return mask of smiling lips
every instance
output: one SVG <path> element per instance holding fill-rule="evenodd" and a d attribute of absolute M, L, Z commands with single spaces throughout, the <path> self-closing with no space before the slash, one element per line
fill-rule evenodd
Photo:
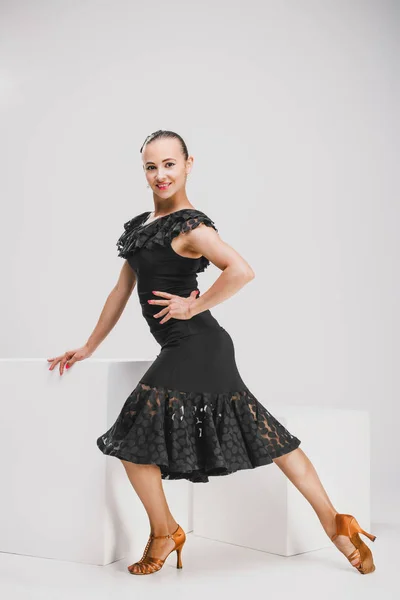
<path fill-rule="evenodd" d="M 171 183 L 167 184 L 160 184 L 156 186 L 160 188 L 159 189 L 163 190 L 168 188 L 170 184 Z"/>

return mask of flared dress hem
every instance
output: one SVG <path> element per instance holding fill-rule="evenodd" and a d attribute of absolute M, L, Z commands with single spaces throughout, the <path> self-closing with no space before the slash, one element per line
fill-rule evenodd
<path fill-rule="evenodd" d="M 199 469 L 186 472 L 178 472 L 170 471 L 168 465 L 151 462 L 141 462 L 140 458 L 118 454 L 107 454 L 124 461 L 144 465 L 155 465 L 159 467 L 161 472 L 161 478 L 164 480 L 186 480 L 195 483 L 205 483 L 209 482 L 209 477 L 223 476 L 233 474 L 245 470 L 249 470 L 268 465 L 273 463 L 273 460 L 291 452 L 300 446 L 301 442 L 299 439 L 292 447 L 287 446 L 284 450 L 272 457 L 265 458 L 261 460 L 256 464 L 247 466 L 239 467 L 236 469 L 229 470 L 225 467 L 215 467 L 209 470 L 203 470 Z"/>
<path fill-rule="evenodd" d="M 252 469 L 270 464 L 277 458 L 298 448 L 302 441 L 290 433 L 253 395 L 247 387 L 235 392 L 186 392 L 148 384 L 140 381 L 126 401 L 114 425 L 103 435 L 98 438 L 97 445 L 104 454 L 137 464 L 158 465 L 163 480 L 178 480 L 185 479 L 194 483 L 208 483 L 209 477 L 229 475 L 244 469 Z"/>

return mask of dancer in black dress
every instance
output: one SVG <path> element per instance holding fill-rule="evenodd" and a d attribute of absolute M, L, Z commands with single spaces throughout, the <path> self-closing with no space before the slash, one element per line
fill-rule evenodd
<path fill-rule="evenodd" d="M 209 309 L 235 293 L 254 277 L 252 269 L 244 259 L 220 238 L 217 227 L 208 215 L 192 206 L 186 197 L 185 184 L 193 162 L 181 137 L 174 132 L 160 131 L 146 138 L 141 150 L 147 180 L 153 191 L 155 212 L 143 211 L 124 224 L 124 230 L 117 243 L 119 256 L 125 259 L 113 301 L 86 344 L 81 350 L 67 352 L 60 362 L 60 371 L 91 354 L 116 323 L 136 283 L 142 313 L 161 348 L 157 357 L 126 400 L 115 422 L 97 440 L 98 447 L 103 453 L 120 459 L 149 516 L 151 532 L 142 558 L 127 569 L 133 574 L 148 574 L 159 570 L 170 552 L 177 550 L 177 566 L 181 567 L 181 551 L 187 537 L 169 511 L 161 481 L 185 479 L 193 483 L 207 483 L 210 476 L 225 476 L 244 469 L 251 469 L 275 462 L 313 506 L 326 532 L 360 572 L 370 572 L 373 567 L 372 556 L 367 546 L 358 538 L 349 539 L 349 531 L 358 536 L 360 528 L 352 515 L 340 515 L 333 507 L 310 461 L 299 448 L 300 440 L 287 430 L 252 393 L 241 378 L 235 360 L 234 346 L 230 335 L 216 320 Z M 197 288 L 197 274 L 206 270 L 211 261 L 224 272 L 203 296 Z M 58 359 L 49 359 L 54 367 Z"/>
<path fill-rule="evenodd" d="M 208 309 L 200 308 L 197 274 L 205 269 L 210 262 L 204 256 L 193 258 L 182 256 L 172 248 L 171 241 L 180 234 L 188 232 L 203 224 L 217 230 L 211 219 L 199 210 L 184 208 L 147 223 L 150 213 L 144 212 L 125 224 L 125 230 L 118 243 L 119 256 L 126 258 L 136 277 L 142 312 L 154 337 L 161 346 L 160 353 L 127 399 L 116 422 L 96 442 L 103 453 L 135 463 L 159 465 L 163 479 L 185 479 L 195 483 L 209 481 L 209 476 L 227 475 L 238 471 L 272 463 L 273 459 L 299 447 L 300 440 L 293 436 L 260 404 L 241 379 L 235 361 L 233 342 L 228 332 L 221 326 Z M 253 276 L 243 266 L 242 275 L 237 285 L 241 286 Z M 188 301 L 178 300 L 176 311 L 173 303 L 166 312 L 165 307 L 176 295 Z"/>

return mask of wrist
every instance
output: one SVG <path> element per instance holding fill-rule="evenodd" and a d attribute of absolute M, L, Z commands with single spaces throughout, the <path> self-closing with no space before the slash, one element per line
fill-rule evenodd
<path fill-rule="evenodd" d="M 194 299 L 194 300 L 190 307 L 190 318 L 194 317 L 195 316 L 201 312 L 201 309 L 199 305 L 199 299 Z"/>
<path fill-rule="evenodd" d="M 87 348 L 90 353 L 92 353 L 97 349 L 97 345 L 94 344 L 89 341 L 87 341 L 84 346 Z"/>

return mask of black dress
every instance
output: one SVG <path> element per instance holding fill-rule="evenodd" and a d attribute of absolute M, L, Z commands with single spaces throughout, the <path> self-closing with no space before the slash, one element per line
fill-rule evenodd
<path fill-rule="evenodd" d="M 126 400 L 118 417 L 109 430 L 97 439 L 98 448 L 105 454 L 135 463 L 159 465 L 162 479 L 185 479 L 195 483 L 209 481 L 208 476 L 219 476 L 272 463 L 272 459 L 297 449 L 301 442 L 279 423 L 253 395 L 242 380 L 237 368 L 233 342 L 229 334 L 207 309 L 188 320 L 172 318 L 160 325 L 161 317 L 153 318 L 164 306 L 148 304 L 148 299 L 162 299 L 151 291 L 163 291 L 185 297 L 197 289 L 197 273 L 204 271 L 210 262 L 203 256 L 195 259 L 181 256 L 171 247 L 171 239 L 202 224 L 218 230 L 211 219 L 202 212 L 194 209 L 182 209 L 145 224 L 151 212 L 144 212 L 124 224 L 124 231 L 117 243 L 120 256 L 127 259 L 136 276 L 139 298 L 143 314 L 154 337 L 161 347 L 159 354 Z"/>

